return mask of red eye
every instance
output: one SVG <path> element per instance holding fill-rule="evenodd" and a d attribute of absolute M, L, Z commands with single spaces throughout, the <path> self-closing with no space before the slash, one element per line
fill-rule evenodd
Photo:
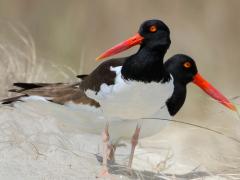
<path fill-rule="evenodd" d="M 186 62 L 182 65 L 186 68 L 190 68 L 192 66 L 190 62 Z"/>
<path fill-rule="evenodd" d="M 153 26 L 150 26 L 149 31 L 152 32 L 156 32 L 157 31 L 157 27 L 155 25 L 151 25 Z"/>

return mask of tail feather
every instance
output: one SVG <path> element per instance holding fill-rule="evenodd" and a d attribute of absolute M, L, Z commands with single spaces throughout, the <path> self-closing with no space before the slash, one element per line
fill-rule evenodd
<path fill-rule="evenodd" d="M 77 75 L 76 77 L 82 80 L 88 76 L 87 74 L 83 74 L 81 75 Z"/>
<path fill-rule="evenodd" d="M 26 89 L 29 89 L 41 87 L 41 85 L 37 83 L 28 83 L 16 82 L 18 83 L 13 83 L 14 86 Z"/>
<path fill-rule="evenodd" d="M 29 89 L 37 88 L 51 85 L 60 85 L 64 83 L 25 83 L 19 82 L 17 83 L 13 83 L 14 86 L 22 88 L 26 90 Z"/>
<path fill-rule="evenodd" d="M 0 100 L 0 104 L 10 104 L 17 101 L 22 101 L 21 97 L 33 96 L 48 97 L 50 99 L 55 99 L 53 98 L 59 99 L 64 101 L 67 98 L 68 99 L 75 95 L 76 91 L 80 91 L 79 86 L 80 82 L 72 83 L 25 83 L 20 82 L 12 84 L 17 88 L 10 89 L 9 92 L 20 93 L 22 93 L 18 96 L 17 96 Z M 82 95 L 80 92 L 80 96 L 82 97 Z"/>
<path fill-rule="evenodd" d="M 21 101 L 21 98 L 24 97 L 29 96 L 27 95 L 19 95 L 21 96 L 17 96 L 9 98 L 4 99 L 0 101 L 2 105 L 3 104 L 10 104 L 17 101 Z"/>
<path fill-rule="evenodd" d="M 7 91 L 17 93 L 21 93 L 24 89 L 10 89 Z"/>

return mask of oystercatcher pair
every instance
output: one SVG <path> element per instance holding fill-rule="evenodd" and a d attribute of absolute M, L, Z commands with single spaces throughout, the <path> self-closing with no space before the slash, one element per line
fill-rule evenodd
<path fill-rule="evenodd" d="M 115 46 L 98 57 L 98 60 L 114 55 L 134 46 L 140 44 L 139 50 L 134 54 L 128 57 L 108 60 L 102 63 L 90 74 L 82 77 L 82 82 L 72 85 L 64 84 L 18 83 L 14 84 L 22 89 L 12 91 L 21 93 L 23 95 L 3 100 L 3 103 L 12 103 L 16 101 L 26 101 L 30 99 L 48 101 L 64 105 L 68 108 L 90 109 L 90 111 L 94 109 L 96 115 L 102 114 L 104 118 L 98 123 L 105 124 L 103 132 L 103 140 L 104 146 L 103 163 L 104 169 L 103 173 L 107 173 L 107 160 L 113 153 L 120 138 L 131 138 L 132 147 L 128 166 L 131 167 L 135 147 L 138 141 L 139 134 L 143 137 L 149 136 L 158 133 L 163 124 L 156 120 L 142 119 L 155 116 L 166 119 L 170 119 L 177 113 L 184 103 L 186 96 L 186 86 L 189 82 L 193 82 L 205 91 L 209 95 L 230 109 L 236 111 L 234 105 L 230 102 L 198 73 L 196 65 L 192 58 L 185 55 L 176 55 L 171 58 L 163 65 L 163 58 L 171 43 L 169 27 L 159 20 L 148 20 L 141 25 L 137 34 L 131 38 Z M 142 128 L 140 134 L 140 126 Z"/>

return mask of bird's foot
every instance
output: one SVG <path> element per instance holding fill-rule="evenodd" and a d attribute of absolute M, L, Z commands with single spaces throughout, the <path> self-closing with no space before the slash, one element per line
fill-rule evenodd
<path fill-rule="evenodd" d="M 107 167 L 102 167 L 102 168 L 99 173 L 96 177 L 97 178 L 102 178 L 111 177 L 111 175 L 110 175 Z"/>
<path fill-rule="evenodd" d="M 109 145 L 109 150 L 107 156 L 108 156 L 107 159 L 113 162 L 115 162 L 115 156 L 116 146 L 114 145 Z"/>
<path fill-rule="evenodd" d="M 136 127 L 136 128 L 131 140 L 131 146 L 132 144 L 131 149 L 131 151 L 128 164 L 128 168 L 131 169 L 133 159 L 134 155 L 134 153 L 136 146 L 138 143 L 139 136 L 141 128 L 142 127 L 138 124 Z"/>

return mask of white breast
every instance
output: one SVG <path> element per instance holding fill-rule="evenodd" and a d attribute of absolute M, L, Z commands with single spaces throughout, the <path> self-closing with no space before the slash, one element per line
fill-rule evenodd
<path fill-rule="evenodd" d="M 166 123 L 166 121 L 151 119 L 142 120 L 141 118 L 148 117 L 158 117 L 161 119 L 171 119 L 165 103 L 169 97 L 171 97 L 174 88 L 173 83 L 173 79 L 166 83 L 146 83 L 134 81 L 126 81 L 121 76 L 121 66 L 113 68 L 110 69 L 116 73 L 115 84 L 110 86 L 103 84 L 96 96 L 96 92 L 89 90 L 85 93 L 90 97 L 97 100 L 101 104 L 101 109 L 81 104 L 75 104 L 71 102 L 65 104 L 65 106 L 60 106 L 49 102 L 47 107 L 46 103 L 47 99 L 43 97 L 36 96 L 32 96 L 23 99 L 26 101 L 38 101 L 42 102 L 43 107 L 39 108 L 40 109 L 46 108 L 45 113 L 48 111 L 52 113 L 59 121 L 61 118 L 61 123 L 65 123 L 67 127 L 71 124 L 77 129 L 89 132 L 100 134 L 105 126 L 106 122 L 109 122 L 109 131 L 112 143 L 122 138 L 126 139 L 130 139 L 136 127 L 136 125 L 140 123 L 142 127 L 140 135 L 141 138 L 151 136 L 159 132 L 163 128 Z"/>
<path fill-rule="evenodd" d="M 158 112 L 151 116 L 158 119 L 149 119 L 121 120 L 109 121 L 103 116 L 102 111 L 98 108 L 91 107 L 86 105 L 75 105 L 72 103 L 67 104 L 64 106 L 49 102 L 41 101 L 43 100 L 36 98 L 38 99 L 26 99 L 25 103 L 19 102 L 14 104 L 15 108 L 17 108 L 21 113 L 28 112 L 34 112 L 38 114 L 43 114 L 43 117 L 54 117 L 60 129 L 66 131 L 78 133 L 92 133 L 100 135 L 102 132 L 107 122 L 109 123 L 109 131 L 111 143 L 115 144 L 121 139 L 129 140 L 132 136 L 137 125 L 137 124 L 141 125 L 140 138 L 148 137 L 156 134 L 160 132 L 162 128 L 164 128 L 168 121 L 163 120 L 166 119 L 171 119 L 166 106 L 160 109 Z"/>
<path fill-rule="evenodd" d="M 36 101 L 42 101 L 46 102 L 51 98 L 47 98 L 42 96 L 32 95 L 33 96 L 28 96 L 20 98 L 20 100 L 25 101 L 33 100 Z"/>
<path fill-rule="evenodd" d="M 113 68 L 111 66 L 110 70 L 116 72 L 115 84 L 113 85 L 102 84 L 99 91 L 96 95 L 96 92 L 89 90 L 86 91 L 86 94 L 100 103 L 102 109 L 104 114 L 109 120 L 109 121 L 119 119 L 136 119 L 145 117 L 149 117 L 158 111 L 161 107 L 165 106 L 167 99 L 171 97 L 174 88 L 173 83 L 173 78 L 169 82 L 163 83 L 157 83 L 155 82 L 147 83 L 135 81 L 127 81 L 122 78 L 121 74 L 121 70 L 122 66 L 120 66 Z"/>

